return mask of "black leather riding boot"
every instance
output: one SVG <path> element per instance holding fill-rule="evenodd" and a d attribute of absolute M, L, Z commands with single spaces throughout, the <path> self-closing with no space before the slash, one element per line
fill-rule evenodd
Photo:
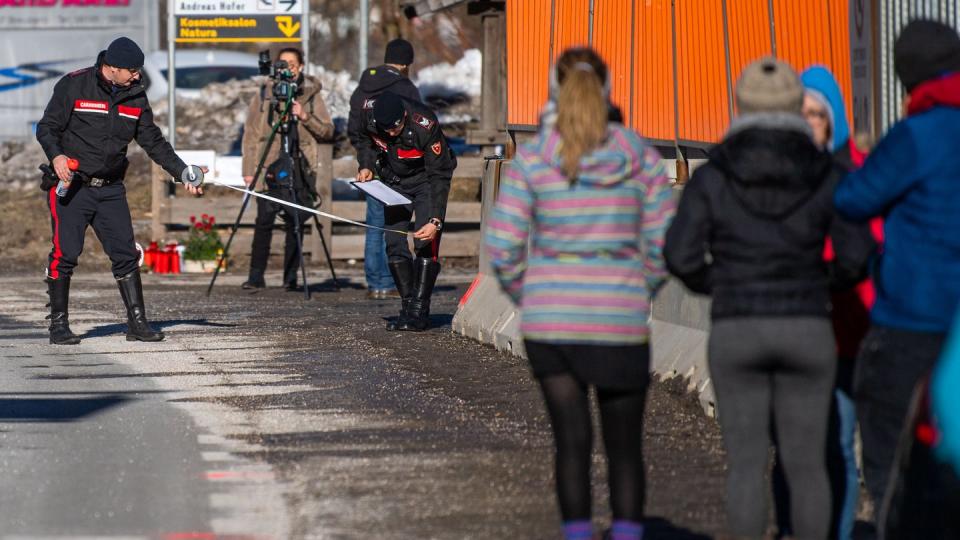
<path fill-rule="evenodd" d="M 401 309 L 397 319 L 388 323 L 386 327 L 388 331 L 394 331 L 399 330 L 407 324 L 409 315 L 409 307 L 413 297 L 414 281 L 414 268 L 411 260 L 406 258 L 388 261 L 388 266 L 395 283 L 398 292 L 401 298 Z"/>
<path fill-rule="evenodd" d="M 70 330 L 68 320 L 68 307 L 69 299 L 70 277 L 62 277 L 58 279 L 47 278 L 50 314 L 47 318 L 50 320 L 49 331 L 49 340 L 50 344 L 67 345 L 79 344 L 81 339 Z"/>
<path fill-rule="evenodd" d="M 425 331 L 429 326 L 430 301 L 436 280 L 441 268 L 440 263 L 428 258 L 417 258 L 414 262 L 416 274 L 414 285 L 413 297 L 409 307 L 407 324 L 398 328 L 403 331 Z"/>
<path fill-rule="evenodd" d="M 139 269 L 117 279 L 118 286 L 127 311 L 128 319 L 128 330 L 126 336 L 127 341 L 138 341 L 153 342 L 162 341 L 165 336 L 163 332 L 158 331 L 151 327 L 146 318 L 141 279 Z"/>

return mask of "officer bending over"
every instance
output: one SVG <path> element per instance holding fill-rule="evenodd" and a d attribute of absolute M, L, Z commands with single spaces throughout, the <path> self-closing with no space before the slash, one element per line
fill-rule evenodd
<path fill-rule="evenodd" d="M 60 79 L 37 127 L 37 138 L 59 179 L 69 184 L 66 194 L 58 197 L 57 189 L 48 189 L 47 202 L 51 214 L 53 247 L 50 253 L 46 279 L 50 298 L 50 342 L 56 344 L 78 344 L 81 338 L 71 332 L 68 323 L 68 305 L 70 280 L 82 249 L 87 226 L 92 225 L 110 261 L 128 316 L 127 341 L 161 341 L 165 334 L 152 328 L 146 318 L 139 267 L 140 254 L 135 245 L 133 229 L 123 181 L 129 163 L 126 157 L 127 145 L 134 139 L 173 178 L 203 178 L 200 169 L 187 166 L 176 154 L 154 122 L 153 114 L 139 78 L 144 59 L 143 51 L 131 40 L 121 36 L 99 54 L 94 66 L 73 72 Z M 77 175 L 67 166 L 70 159 L 78 161 Z M 187 185 L 191 194 L 202 194 L 201 188 Z"/>
<path fill-rule="evenodd" d="M 385 208 L 385 226 L 389 229 L 407 231 L 411 218 L 415 220 L 414 255 L 410 252 L 406 236 L 390 232 L 386 233 L 386 247 L 389 268 L 402 298 L 402 307 L 398 319 L 388 324 L 387 330 L 422 331 L 429 327 L 430 298 L 441 266 L 438 261 L 440 234 L 444 221 L 451 179 L 456 166 L 456 159 L 449 147 L 436 117 L 426 106 L 386 91 L 376 100 L 371 114 L 367 114 L 365 136 L 370 142 L 363 146 L 358 159 L 362 165 L 356 180 L 363 182 L 371 180 L 376 176 L 370 166 L 376 167 L 380 180 L 411 200 L 413 204 L 404 206 L 389 206 Z"/>

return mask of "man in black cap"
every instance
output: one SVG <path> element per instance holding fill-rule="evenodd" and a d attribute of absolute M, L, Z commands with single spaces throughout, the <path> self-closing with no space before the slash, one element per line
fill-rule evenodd
<path fill-rule="evenodd" d="M 868 489 L 877 505 L 883 502 L 901 431 L 916 383 L 929 371 L 939 356 L 947 332 L 960 305 L 960 161 L 956 156 L 960 141 L 960 37 L 952 27 L 931 20 L 915 20 L 903 29 L 894 45 L 894 69 L 908 93 L 905 103 L 905 118 L 893 125 L 875 147 L 862 168 L 846 177 L 838 186 L 834 197 L 837 210 L 848 219 L 866 221 L 876 216 L 884 217 L 884 247 L 878 261 L 872 267 L 877 299 L 871 311 L 871 327 L 862 344 L 856 364 L 854 391 L 863 446 L 864 475 Z"/>
<path fill-rule="evenodd" d="M 99 54 L 94 66 L 73 72 L 60 79 L 37 127 L 37 138 L 51 164 L 57 178 L 66 184 L 67 190 L 48 189 L 47 200 L 51 215 L 53 242 L 46 279 L 50 298 L 50 342 L 56 344 L 77 344 L 81 339 L 71 332 L 68 323 L 68 305 L 70 280 L 82 249 L 86 228 L 92 225 L 110 260 L 128 316 L 127 341 L 161 341 L 165 334 L 151 328 L 146 318 L 139 267 L 140 254 L 137 250 L 123 180 L 129 163 L 126 157 L 127 146 L 133 139 L 172 177 L 183 180 L 189 193 L 200 195 L 203 170 L 194 166 L 189 167 L 178 157 L 157 126 L 143 87 L 138 81 L 145 56 L 137 44 L 125 37 L 120 37 Z M 76 175 L 69 165 L 74 161 Z"/>
<path fill-rule="evenodd" d="M 375 155 L 376 151 L 371 145 L 370 139 L 364 136 L 367 115 L 371 114 L 377 96 L 388 91 L 416 102 L 422 101 L 418 90 L 409 78 L 409 67 L 414 61 L 413 47 L 407 40 L 395 39 L 388 43 L 384 57 L 384 64 L 363 71 L 357 88 L 351 96 L 348 126 L 348 137 L 359 155 Z M 396 296 L 396 288 L 388 268 L 385 252 L 383 231 L 368 228 L 365 241 L 364 267 L 368 289 L 367 297 L 371 299 L 383 299 L 389 296 Z M 366 222 L 370 225 L 382 227 L 384 223 L 384 205 L 372 198 L 367 196 L 366 211 Z M 360 169 L 364 168 L 364 163 L 360 160 Z"/>
<path fill-rule="evenodd" d="M 387 330 L 424 331 L 429 325 L 430 297 L 441 266 L 438 261 L 440 234 L 443 225 L 452 175 L 456 167 L 456 159 L 449 147 L 435 114 L 423 105 L 386 91 L 377 98 L 363 134 L 377 153 L 363 153 L 359 158 L 362 165 L 356 179 L 361 182 L 372 180 L 376 170 L 380 180 L 412 201 L 411 205 L 385 207 L 385 224 L 388 229 L 407 231 L 412 216 L 415 220 L 414 255 L 409 250 L 406 235 L 390 231 L 386 235 L 386 248 L 389 269 L 402 299 L 402 307 L 398 319 L 388 324 Z"/>

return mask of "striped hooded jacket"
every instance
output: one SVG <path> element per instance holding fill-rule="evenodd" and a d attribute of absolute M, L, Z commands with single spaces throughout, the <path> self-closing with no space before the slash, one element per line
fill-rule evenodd
<path fill-rule="evenodd" d="M 499 283 L 522 309 L 521 331 L 525 338 L 550 343 L 628 345 L 648 342 L 651 292 L 657 290 L 667 275 L 662 254 L 665 232 L 676 206 L 659 154 L 634 132 L 611 122 L 603 146 L 582 158 L 578 178 L 572 183 L 561 170 L 560 136 L 554 128 L 543 129 L 533 142 L 521 146 L 502 180 L 499 194 L 486 232 L 486 245 Z"/>

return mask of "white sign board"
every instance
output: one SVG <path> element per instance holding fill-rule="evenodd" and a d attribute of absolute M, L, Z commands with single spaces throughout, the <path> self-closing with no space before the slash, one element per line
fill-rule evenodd
<path fill-rule="evenodd" d="M 307 13 L 307 0 L 174 0 L 174 14 L 179 15 L 261 15 L 286 14 L 295 15 Z"/>
<path fill-rule="evenodd" d="M 121 36 L 130 37 L 148 52 L 156 49 L 158 40 L 157 3 L 153 0 L 117 0 L 82 3 L 68 0 L 0 1 L 0 138 L 32 138 L 35 126 L 51 96 L 55 83 L 66 73 L 94 64 L 98 54 L 114 39 Z"/>

